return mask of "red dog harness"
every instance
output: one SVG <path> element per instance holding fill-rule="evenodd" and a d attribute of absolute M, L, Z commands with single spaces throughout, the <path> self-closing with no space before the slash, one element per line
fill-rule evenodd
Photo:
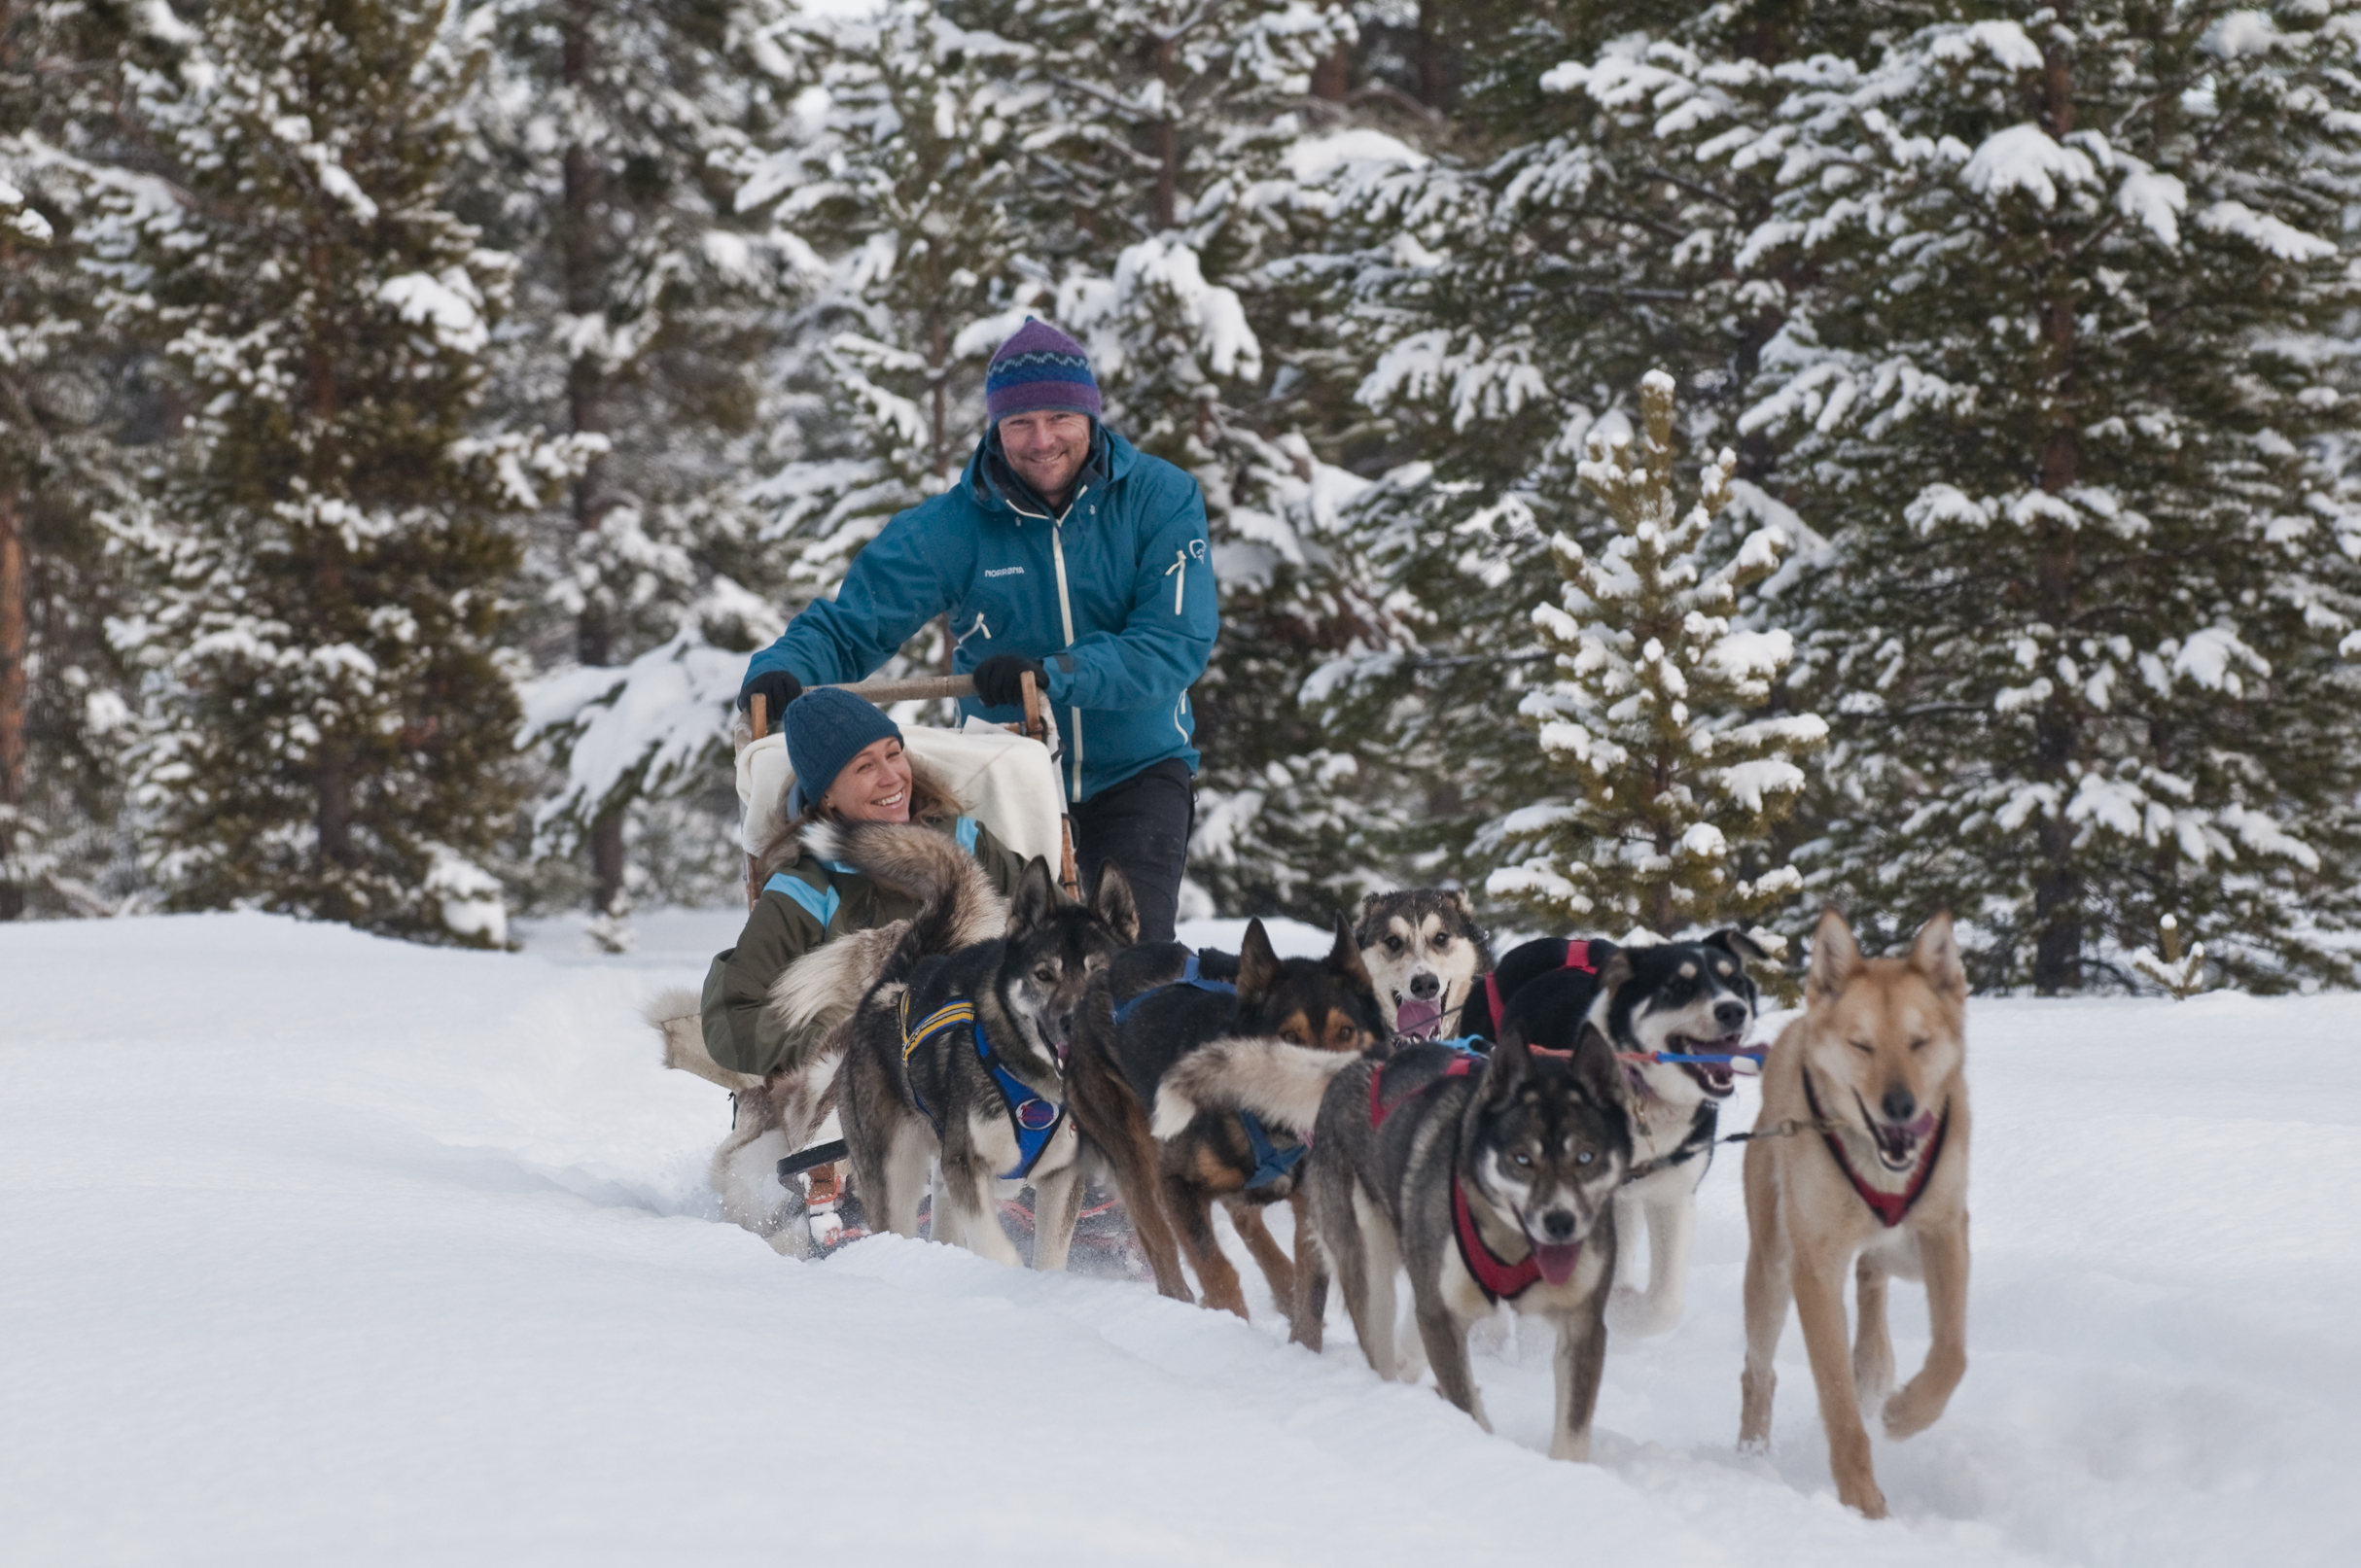
<path fill-rule="evenodd" d="M 1833 1125 L 1819 1103 L 1808 1071 L 1803 1073 L 1803 1084 L 1810 1109 L 1832 1158 L 1865 1202 L 1877 1213 L 1885 1228 L 1893 1228 L 1904 1219 L 1921 1195 L 1939 1159 L 1948 1127 L 1948 1102 L 1938 1121 L 1927 1149 L 1915 1173 L 1901 1193 L 1887 1193 L 1875 1188 L 1863 1179 L 1847 1156 L 1840 1139 L 1829 1130 Z"/>
<path fill-rule="evenodd" d="M 1562 967 L 1596 974 L 1598 970 L 1590 958 L 1590 942 L 1586 940 L 1568 940 Z M 1497 972 L 1488 972 L 1484 978 L 1487 1001 L 1490 1007 L 1493 1032 L 1496 1036 L 1503 1020 L 1505 1003 L 1499 989 Z"/>
<path fill-rule="evenodd" d="M 1541 1278 L 1538 1258 L 1530 1250 L 1526 1259 L 1512 1266 L 1492 1251 L 1479 1234 L 1462 1185 L 1455 1175 L 1452 1191 L 1456 1238 L 1463 1265 L 1491 1303 L 1514 1299 Z"/>

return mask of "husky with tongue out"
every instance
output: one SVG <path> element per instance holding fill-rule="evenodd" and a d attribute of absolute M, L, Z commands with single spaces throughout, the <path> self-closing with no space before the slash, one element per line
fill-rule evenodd
<path fill-rule="evenodd" d="M 1664 1062 L 1661 1057 L 1728 1057 L 1743 1048 L 1755 1020 L 1757 992 L 1744 963 L 1766 956 L 1745 934 L 1727 928 L 1695 942 L 1626 946 L 1596 940 L 1586 943 L 1590 971 L 1568 967 L 1520 985 L 1504 1008 L 1503 1029 L 1520 1031 L 1535 1046 L 1566 1049 L 1593 1036 L 1612 1045 L 1628 1082 L 1634 1143 L 1633 1178 L 1615 1200 L 1615 1222 L 1623 1275 L 1607 1307 L 1613 1332 L 1644 1337 L 1668 1333 L 1681 1320 L 1697 1191 L 1710 1163 L 1720 1105 L 1734 1092 L 1737 1070 L 1729 1062 Z M 1646 1285 L 1637 1283 L 1641 1226 L 1648 1236 Z"/>
<path fill-rule="evenodd" d="M 1364 1354 L 1381 1376 L 1416 1378 L 1422 1358 L 1435 1371 L 1439 1392 L 1491 1430 L 1466 1354 L 1467 1331 L 1501 1301 L 1557 1328 L 1554 1458 L 1586 1459 L 1605 1348 L 1604 1309 L 1616 1254 L 1609 1205 L 1632 1158 L 1622 1078 L 1610 1054 L 1596 1040 L 1566 1057 L 1532 1053 L 1512 1032 L 1487 1060 L 1426 1042 L 1402 1046 L 1383 1063 L 1364 1059 L 1337 1075 L 1321 1098 L 1305 1176 L 1322 1256 L 1334 1266 Z M 1327 1280 L 1310 1269 L 1298 1282 L 1295 1338 L 1317 1344 Z M 1421 1357 L 1399 1355 L 1395 1342 L 1395 1277 L 1407 1270 Z"/>

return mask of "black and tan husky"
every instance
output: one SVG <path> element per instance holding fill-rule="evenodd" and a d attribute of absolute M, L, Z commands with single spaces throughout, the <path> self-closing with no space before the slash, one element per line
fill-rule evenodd
<path fill-rule="evenodd" d="M 932 1236 L 1013 1266 L 1023 1262 L 998 1223 L 997 1200 L 1004 1182 L 1034 1187 L 1036 1270 L 1063 1269 L 1080 1199 L 1081 1139 L 1066 1106 L 1065 1067 L 1074 1017 L 1090 978 L 1137 939 L 1137 914 L 1127 883 L 1111 862 L 1104 869 L 1086 906 L 1062 901 L 1046 863 L 1037 857 L 1024 871 L 1003 937 L 945 952 L 956 920 L 951 901 L 929 901 L 913 919 L 880 978 L 848 1023 L 837 1105 L 860 1196 L 871 1225 L 915 1238 L 931 1161 L 940 1167 L 933 1190 Z M 956 868 L 934 863 L 964 854 L 951 841 L 925 829 L 856 823 L 831 827 L 814 841 L 817 854 L 848 862 L 883 882 L 917 889 L 954 886 Z"/>
<path fill-rule="evenodd" d="M 1072 1069 L 1075 1106 L 1088 1135 L 1107 1153 L 1163 1295 L 1190 1299 L 1178 1260 L 1183 1250 L 1197 1274 L 1204 1306 L 1249 1315 L 1237 1272 L 1218 1247 L 1211 1214 L 1215 1202 L 1224 1206 L 1284 1310 L 1294 1299 L 1296 1266 L 1274 1238 L 1258 1211 L 1274 1202 L 1288 1201 L 1297 1208 L 1298 1257 L 1308 1243 L 1296 1180 L 1304 1150 L 1299 1137 L 1230 1110 L 1151 1130 L 1147 1113 L 1162 1075 L 1208 1043 L 1231 1035 L 1268 1036 L 1308 1049 L 1353 1057 L 1384 1036 L 1383 1015 L 1359 952 L 1342 923 L 1326 957 L 1279 958 L 1259 920 L 1250 923 L 1233 967 L 1222 955 L 1191 955 L 1178 946 L 1139 948 L 1112 965 L 1084 1009 Z"/>

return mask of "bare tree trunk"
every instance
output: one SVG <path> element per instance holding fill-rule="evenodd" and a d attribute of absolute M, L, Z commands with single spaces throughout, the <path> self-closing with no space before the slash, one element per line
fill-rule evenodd
<path fill-rule="evenodd" d="M 334 349 L 338 328 L 327 312 L 335 296 L 330 249 L 324 241 L 315 241 L 308 252 L 308 266 L 319 312 L 309 324 L 306 351 L 307 409 L 318 436 L 313 454 L 321 494 L 335 494 L 338 454 L 333 433 L 340 408 L 339 384 Z M 347 730 L 353 719 L 349 716 L 323 725 L 315 765 L 316 809 L 315 821 L 324 883 L 330 865 L 350 869 L 360 864 L 352 834 L 352 778 L 355 760 Z M 314 540 L 312 562 L 313 601 L 321 623 L 332 623 L 348 590 L 341 541 L 325 530 Z M 335 920 L 355 914 L 342 888 L 323 903 L 321 913 Z"/>
<path fill-rule="evenodd" d="M 1175 102 L 1178 87 L 1177 40 L 1167 37 L 1159 40 L 1153 55 L 1156 72 L 1164 87 L 1163 117 L 1154 123 L 1152 155 L 1157 163 L 1153 218 L 1158 233 L 1176 227 L 1179 186 L 1180 142 Z"/>
<path fill-rule="evenodd" d="M 2073 856 L 2073 829 L 2063 817 L 2063 802 L 2041 821 L 2039 841 L 2043 868 L 2035 887 L 2034 988 L 2043 995 L 2080 989 L 2085 889 Z M 2068 263 L 2053 247 L 2047 290 L 2041 308 L 2043 370 L 2053 420 L 2040 454 L 2040 482 L 2045 493 L 2061 495 L 2077 483 L 2079 457 L 2074 401 L 2075 319 Z M 2081 694 L 2062 681 L 2036 714 L 2035 776 L 2064 792 L 2083 747 Z M 2061 631 L 2074 621 L 2078 563 L 2073 533 L 2053 522 L 2044 522 L 2036 566 L 2035 594 L 2042 620 Z M 2046 48 L 2042 117 L 2049 135 L 2061 141 L 2074 127 L 2071 58 L 2054 33 Z M 2066 27 L 2070 6 L 2059 7 L 2058 28 Z"/>
<path fill-rule="evenodd" d="M 577 141 L 567 146 L 562 160 L 562 192 L 558 240 L 566 310 L 579 318 L 605 314 L 604 262 L 598 220 L 603 192 L 595 150 Z M 591 822 L 587 838 L 592 877 L 592 912 L 609 915 L 618 910 L 625 881 L 624 806 L 606 810 Z M 609 376 L 600 349 L 578 353 L 568 367 L 568 420 L 574 434 L 610 434 Z M 589 90 L 593 75 L 592 0 L 571 0 L 564 13 L 561 73 L 568 89 L 578 95 Z M 593 459 L 571 486 L 570 501 L 579 545 L 586 548 L 595 538 L 611 503 L 605 492 L 606 459 Z M 585 594 L 576 632 L 577 655 L 585 666 L 606 666 L 615 656 L 615 626 L 601 595 L 594 585 Z"/>
<path fill-rule="evenodd" d="M 27 787 L 26 711 L 27 707 L 28 582 L 15 484 L 0 480 L 0 831 L 5 831 L 13 810 L 24 804 Z M 16 881 L 0 880 L 0 920 L 19 919 L 25 907 L 26 889 Z M 0 848 L 0 866 L 6 863 L 5 850 Z"/>

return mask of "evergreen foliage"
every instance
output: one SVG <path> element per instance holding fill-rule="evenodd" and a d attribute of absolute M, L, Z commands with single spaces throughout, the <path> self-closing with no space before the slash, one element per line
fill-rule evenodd
<path fill-rule="evenodd" d="M 467 105 L 468 143 L 454 208 L 517 259 L 509 327 L 495 340 L 485 414 L 496 421 L 603 438 L 608 444 L 529 529 L 519 639 L 576 702 L 552 705 L 552 691 L 537 685 L 529 703 L 559 781 L 546 787 L 534 846 L 545 861 L 587 850 L 587 903 L 613 923 L 635 892 L 694 900 L 720 886 L 714 878 L 652 877 L 646 855 L 634 871 L 627 841 L 652 832 L 670 784 L 640 769 L 578 766 L 574 746 L 591 726 L 610 726 L 637 658 L 683 636 L 742 653 L 772 627 L 772 610 L 744 621 L 746 601 L 785 588 L 745 478 L 768 461 L 782 326 L 774 296 L 779 255 L 734 208 L 737 182 L 725 166 L 793 111 L 793 73 L 779 74 L 744 9 L 696 0 L 637 4 L 526 0 L 499 8 L 488 69 Z M 608 672 L 605 680 L 572 680 L 575 668 Z"/>
<path fill-rule="evenodd" d="M 155 875 L 172 908 L 250 906 L 332 919 L 401 935 L 489 944 L 504 937 L 502 892 L 480 864 L 508 829 L 522 790 L 513 753 L 516 661 L 500 649 L 504 592 L 518 564 L 517 540 L 495 513 L 531 505 L 577 470 L 584 447 L 468 433 L 508 266 L 448 211 L 458 105 L 483 56 L 482 36 L 440 6 L 370 0 L 294 12 L 264 0 L 223 0 L 209 8 L 179 70 L 127 72 L 134 104 L 176 189 L 170 202 L 120 192 L 95 248 L 113 284 L 105 301 L 125 330 L 156 340 L 191 412 L 172 457 L 117 525 L 154 572 L 141 611 L 123 621 L 121 643 L 146 673 L 146 731 L 137 786 Z"/>
<path fill-rule="evenodd" d="M 1515 860 L 1491 874 L 1487 891 L 1514 898 L 1567 929 L 1622 931 L 1638 924 L 1668 938 L 1688 927 L 1761 921 L 1802 889 L 1801 873 L 1765 850 L 1770 827 L 1792 808 L 1807 780 L 1793 759 L 1823 743 L 1828 727 L 1815 715 L 1765 711 L 1793 647 L 1785 631 L 1734 626 L 1740 591 L 1769 575 L 1786 540 L 1775 528 L 1756 529 L 1728 562 L 1710 571 L 1702 556 L 1713 517 L 1728 505 L 1736 453 L 1726 449 L 1701 472 L 1697 504 L 1680 514 L 1674 490 L 1674 378 L 1659 370 L 1644 378 L 1637 452 L 1628 432 L 1592 431 L 1578 477 L 1602 499 L 1617 532 L 1596 558 L 1563 533 L 1551 544 L 1565 582 L 1560 604 L 1539 607 L 1533 616 L 1562 675 L 1528 693 L 1520 707 L 1555 772 L 1570 776 L 1570 793 L 1512 812 L 1503 826 Z M 1757 937 L 1776 953 L 1784 940 L 1764 930 Z"/>

